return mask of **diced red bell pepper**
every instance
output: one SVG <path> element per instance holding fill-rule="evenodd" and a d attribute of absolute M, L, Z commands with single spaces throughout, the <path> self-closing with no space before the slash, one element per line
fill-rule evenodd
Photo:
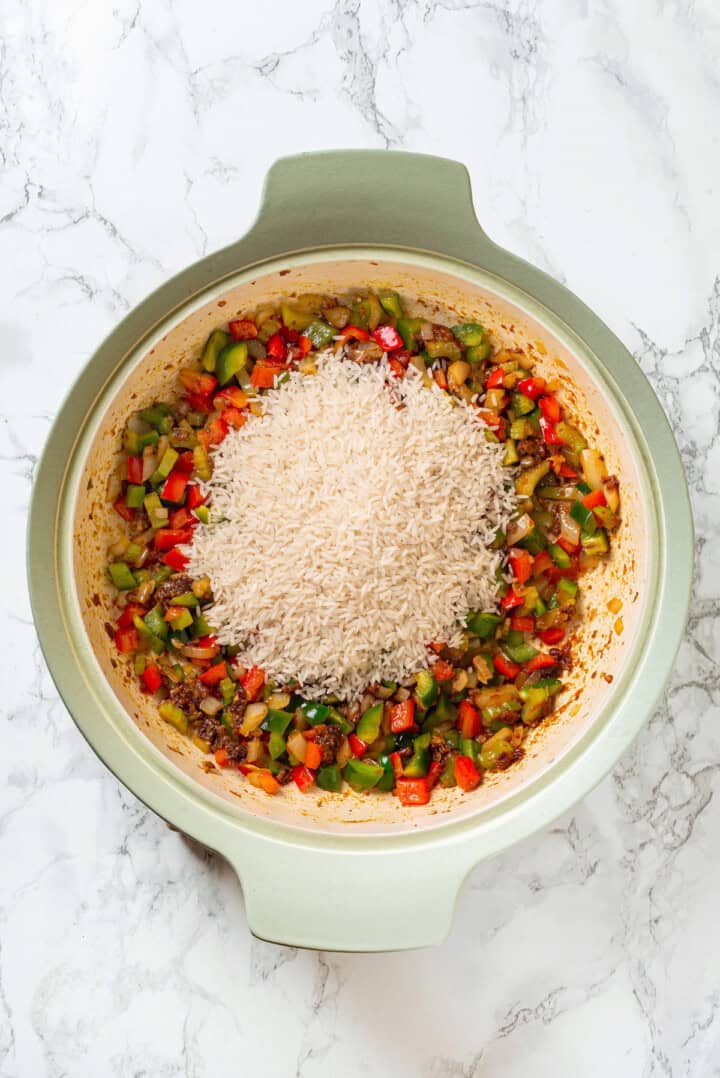
<path fill-rule="evenodd" d="M 179 529 L 183 529 L 187 527 L 194 527 L 197 523 L 197 519 L 191 513 L 185 505 L 172 513 L 169 518 L 168 525 L 171 530 Z"/>
<path fill-rule="evenodd" d="M 522 394 L 532 400 L 537 400 L 543 393 L 545 389 L 545 379 L 538 377 L 528 377 L 518 381 L 517 388 Z"/>
<path fill-rule="evenodd" d="M 174 468 L 189 475 L 193 471 L 194 465 L 194 458 L 192 450 L 187 450 L 180 453 L 176 462 L 175 463 Z"/>
<path fill-rule="evenodd" d="M 449 680 L 454 677 L 455 671 L 453 666 L 442 659 L 438 658 L 432 667 L 432 672 L 436 680 L 440 682 Z"/>
<path fill-rule="evenodd" d="M 399 799 L 402 805 L 408 806 L 423 805 L 429 803 L 431 790 L 428 777 L 415 778 L 403 777 L 396 779 L 395 792 Z"/>
<path fill-rule="evenodd" d="M 251 374 L 251 382 L 254 387 L 269 389 L 274 387 L 276 376 L 288 367 L 275 364 L 256 363 Z"/>
<path fill-rule="evenodd" d="M 216 377 L 209 373 L 191 368 L 187 368 L 179 371 L 180 381 L 187 392 L 204 396 L 211 396 L 217 385 L 217 381 Z"/>
<path fill-rule="evenodd" d="M 298 346 L 301 356 L 306 356 L 311 350 L 313 346 L 310 338 L 304 335 L 301 335 L 298 342 Z"/>
<path fill-rule="evenodd" d="M 258 330 L 255 322 L 250 319 L 241 319 L 228 322 L 228 326 L 230 334 L 235 340 L 247 340 L 256 338 L 258 334 Z"/>
<path fill-rule="evenodd" d="M 448 384 L 446 375 L 442 368 L 436 368 L 433 373 L 433 378 L 436 383 L 442 390 L 447 391 L 448 389 Z M 482 413 L 478 413 L 482 416 Z M 487 414 L 493 414 L 492 412 Z"/>
<path fill-rule="evenodd" d="M 206 669 L 198 678 L 205 686 L 214 686 L 227 677 L 227 670 L 225 661 L 224 660 Z"/>
<path fill-rule="evenodd" d="M 500 652 L 493 656 L 493 664 L 497 672 L 507 679 L 514 679 L 519 673 L 521 669 L 520 665 L 510 661 L 503 653 Z"/>
<path fill-rule="evenodd" d="M 198 484 L 188 484 L 186 495 L 186 507 L 190 510 L 194 510 L 205 502 L 206 498 Z"/>
<path fill-rule="evenodd" d="M 464 755 L 459 755 L 455 757 L 455 775 L 457 784 L 463 791 L 468 792 L 477 788 L 481 781 L 481 775 L 472 759 Z"/>
<path fill-rule="evenodd" d="M 392 371 L 396 378 L 401 379 L 405 377 L 407 368 L 397 357 L 389 356 L 388 363 Z"/>
<path fill-rule="evenodd" d="M 137 485 L 142 484 L 143 464 L 143 460 L 142 456 L 130 456 L 127 460 L 127 476 L 128 482 Z"/>
<path fill-rule="evenodd" d="M 349 340 L 364 341 L 369 340 L 370 336 L 369 332 L 358 326 L 350 324 L 340 331 L 338 335 L 343 344 Z"/>
<path fill-rule="evenodd" d="M 559 643 L 564 639 L 565 631 L 561 626 L 553 626 L 537 633 L 540 640 L 547 646 L 553 646 Z"/>
<path fill-rule="evenodd" d="M 188 482 L 188 473 L 175 467 L 170 473 L 161 490 L 161 498 L 166 501 L 177 503 L 182 501 Z"/>
<path fill-rule="evenodd" d="M 508 611 L 516 607 L 523 605 L 524 600 L 523 597 L 516 592 L 512 587 L 500 601 L 500 605 L 504 610 Z"/>
<path fill-rule="evenodd" d="M 494 430 L 500 427 L 502 418 L 498 413 L 487 409 L 480 409 L 477 414 L 483 422 L 489 427 Z"/>
<path fill-rule="evenodd" d="M 315 775 L 309 768 L 301 763 L 292 769 L 292 776 L 299 790 L 303 792 L 311 786 L 315 780 Z"/>
<path fill-rule="evenodd" d="M 398 733 L 410 729 L 414 724 L 414 701 L 411 699 L 396 704 L 391 708 L 390 715 L 390 728 L 393 733 Z"/>
<path fill-rule="evenodd" d="M 137 630 L 132 626 L 127 628 L 121 628 L 116 631 L 114 638 L 115 644 L 119 652 L 124 654 L 136 651 L 139 646 L 139 635 Z"/>
<path fill-rule="evenodd" d="M 171 548 L 161 559 L 161 561 L 176 571 L 181 571 L 185 569 L 189 562 L 189 558 L 176 548 Z"/>
<path fill-rule="evenodd" d="M 376 343 L 387 353 L 402 348 L 404 343 L 402 338 L 396 329 L 388 323 L 377 327 L 372 336 Z"/>
<path fill-rule="evenodd" d="M 526 663 L 524 668 L 526 672 L 532 672 L 532 671 L 545 669 L 558 665 L 557 661 L 547 654 L 541 653 L 531 659 Z"/>
<path fill-rule="evenodd" d="M 608 504 L 603 490 L 600 488 L 590 492 L 582 498 L 582 504 L 587 508 L 591 510 Z"/>
<path fill-rule="evenodd" d="M 445 647 L 444 643 L 440 641 L 433 641 L 427 645 L 430 650 L 439 655 Z"/>
<path fill-rule="evenodd" d="M 496 366 L 491 372 L 486 380 L 485 386 L 487 390 L 503 387 L 504 372 L 501 366 Z"/>
<path fill-rule="evenodd" d="M 166 551 L 177 545 L 184 544 L 191 542 L 193 537 L 193 532 L 191 528 L 179 529 L 161 528 L 155 533 L 154 540 L 154 545 L 157 550 Z"/>
<path fill-rule="evenodd" d="M 535 556 L 533 569 L 534 571 L 534 576 L 537 577 L 551 569 L 554 568 L 554 564 L 547 550 L 542 550 Z"/>
<path fill-rule="evenodd" d="M 125 521 L 130 522 L 135 519 L 137 511 L 133 508 L 127 506 L 124 496 L 120 495 L 112 505 L 115 510 Z"/>
<path fill-rule="evenodd" d="M 511 617 L 510 622 L 511 629 L 523 632 L 533 632 L 535 625 L 534 617 L 527 615 L 520 615 L 516 614 Z"/>
<path fill-rule="evenodd" d="M 247 670 L 241 678 L 241 683 L 248 701 L 252 702 L 257 698 L 265 682 L 265 672 L 260 668 L 253 666 Z"/>
<path fill-rule="evenodd" d="M 457 727 L 463 738 L 474 738 L 479 734 L 481 727 L 481 719 L 479 711 L 467 700 L 462 700 L 458 709 Z"/>
<path fill-rule="evenodd" d="M 428 772 L 427 778 L 430 789 L 432 789 L 437 783 L 444 766 L 442 762 L 436 760 L 431 763 Z"/>
<path fill-rule="evenodd" d="M 515 578 L 520 584 L 524 584 L 529 580 L 532 573 L 533 559 L 529 552 L 523 549 L 514 547 L 510 550 L 508 558 L 511 570 Z"/>
<path fill-rule="evenodd" d="M 123 610 L 117 621 L 117 628 L 122 629 L 133 627 L 133 620 L 134 616 L 142 617 L 146 612 L 146 607 L 138 603 L 128 603 Z"/>
<path fill-rule="evenodd" d="M 213 401 L 214 407 L 219 410 L 231 407 L 242 409 L 246 407 L 248 403 L 248 396 L 237 386 L 231 386 L 225 387 L 215 394 Z"/>
<path fill-rule="evenodd" d="M 222 413 L 223 420 L 227 426 L 236 429 L 240 429 L 247 421 L 247 414 L 234 407 L 227 407 Z"/>
<path fill-rule="evenodd" d="M 550 421 L 545 415 L 540 417 L 539 423 L 545 443 L 550 444 L 563 444 L 563 440 L 558 433 L 554 423 Z"/>
<path fill-rule="evenodd" d="M 322 761 L 322 748 L 316 743 L 308 740 L 306 749 L 305 766 L 312 771 L 315 771 L 320 765 Z"/>
<path fill-rule="evenodd" d="M 578 478 L 578 472 L 567 462 L 563 460 L 555 470 L 560 477 L 574 479 Z"/>
<path fill-rule="evenodd" d="M 561 408 L 559 403 L 555 397 L 551 395 L 544 395 L 538 401 L 538 406 L 543 416 L 553 424 L 559 422 L 561 418 Z"/>
<path fill-rule="evenodd" d="M 366 742 L 361 739 L 355 734 L 351 733 L 348 738 L 348 741 L 352 752 L 355 757 L 361 757 L 366 753 L 368 746 Z"/>
<path fill-rule="evenodd" d="M 579 549 L 581 543 L 573 543 L 561 536 L 557 539 L 557 543 L 567 554 L 575 554 Z"/>
<path fill-rule="evenodd" d="M 284 362 L 287 352 L 287 347 L 284 339 L 279 333 L 275 333 L 269 339 L 266 346 L 266 352 L 267 356 L 280 362 Z"/>
<path fill-rule="evenodd" d="M 208 423 L 206 427 L 197 432 L 198 441 L 207 448 L 211 446 L 220 444 L 225 438 L 227 434 L 227 427 L 223 418 L 224 412 L 220 416 L 215 417 Z"/>
<path fill-rule="evenodd" d="M 547 655 L 541 652 L 525 664 L 525 668 L 528 673 L 532 671 L 544 671 L 552 666 L 557 666 L 557 660 L 553 659 L 552 655 Z"/>
<path fill-rule="evenodd" d="M 217 637 L 213 634 L 208 634 L 195 640 L 196 646 L 203 648 L 209 648 L 215 646 L 217 642 Z"/>
<path fill-rule="evenodd" d="M 152 664 L 148 664 L 143 671 L 141 678 L 146 691 L 153 694 L 161 687 L 163 681 L 161 672 L 158 666 Z"/>
<path fill-rule="evenodd" d="M 226 767 L 229 763 L 229 758 L 227 750 L 221 747 L 215 751 L 214 756 L 216 763 L 221 767 Z"/>
<path fill-rule="evenodd" d="M 399 752 L 396 751 L 390 754 L 390 761 L 394 771 L 396 779 L 402 777 L 404 769 L 403 764 L 403 760 Z"/>
<path fill-rule="evenodd" d="M 212 398 L 208 395 L 186 392 L 185 398 L 189 404 L 192 411 L 202 413 L 210 413 L 213 409 L 213 405 Z"/>
<path fill-rule="evenodd" d="M 300 334 L 298 330 L 292 329 L 284 324 L 281 328 L 280 333 L 284 341 L 294 344 L 299 343 Z"/>

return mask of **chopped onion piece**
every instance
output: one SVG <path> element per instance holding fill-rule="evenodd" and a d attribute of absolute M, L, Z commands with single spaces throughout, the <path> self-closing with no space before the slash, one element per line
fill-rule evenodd
<path fill-rule="evenodd" d="M 223 704 L 221 700 L 215 697 L 207 696 L 200 702 L 199 706 L 200 710 L 205 714 L 212 716 L 216 715 L 222 708 Z"/>
<path fill-rule="evenodd" d="M 183 655 L 190 659 L 198 660 L 211 659 L 218 653 L 219 649 L 217 646 L 209 647 L 201 647 L 193 645 L 184 645 L 180 650 Z"/>
<path fill-rule="evenodd" d="M 569 511 L 565 505 L 562 505 L 559 510 L 560 528 L 561 537 L 574 546 L 579 546 L 581 539 L 581 528 L 578 522 L 571 517 Z"/>
<path fill-rule="evenodd" d="M 242 723 L 240 727 L 239 732 L 242 736 L 247 737 L 255 731 L 262 723 L 266 717 L 268 712 L 268 708 L 266 704 L 261 702 L 255 702 L 248 705 L 244 714 Z"/>
<path fill-rule="evenodd" d="M 302 763 L 305 760 L 307 748 L 307 742 L 304 736 L 297 730 L 291 733 L 287 739 L 287 750 Z"/>
<path fill-rule="evenodd" d="M 507 541 L 508 545 L 513 545 L 519 542 L 525 538 L 531 533 L 534 527 L 534 522 L 528 513 L 523 513 L 518 519 L 511 521 L 508 527 L 507 534 Z"/>

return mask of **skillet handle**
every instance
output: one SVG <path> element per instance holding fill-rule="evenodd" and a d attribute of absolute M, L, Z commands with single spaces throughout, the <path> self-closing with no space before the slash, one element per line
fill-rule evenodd
<path fill-rule="evenodd" d="M 259 216 L 246 238 L 267 256 L 323 246 L 355 244 L 365 246 L 386 245 L 433 251 L 475 263 L 484 262 L 483 253 L 496 249 L 479 225 L 473 207 L 469 174 L 462 163 L 435 156 L 384 150 L 345 150 L 302 154 L 277 160 L 267 175 Z"/>
<path fill-rule="evenodd" d="M 390 849 L 360 845 L 352 850 L 333 845 L 274 842 L 267 837 L 235 833 L 232 851 L 223 851 L 241 880 L 249 928 L 255 936 L 273 943 L 322 950 L 373 952 L 412 949 L 440 943 L 451 929 L 457 895 L 470 864 L 460 851 L 451 847 Z"/>

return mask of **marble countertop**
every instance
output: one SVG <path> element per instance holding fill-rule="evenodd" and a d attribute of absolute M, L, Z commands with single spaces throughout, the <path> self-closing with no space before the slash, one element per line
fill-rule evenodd
<path fill-rule="evenodd" d="M 720 13 L 708 0 L 315 0 L 251 3 L 115 0 L 115 4 L 10 0 L 4 4 L 0 94 L 0 278 L 0 463 L 5 521 L 0 606 L 3 745 L 0 788 L 0 1075 L 4 1078 L 258 1075 L 539 1078 L 654 1078 L 720 1075 L 720 935 L 716 927 L 720 836 L 720 545 L 720 436 L 719 87 Z M 172 832 L 115 781 L 86 746 L 56 695 L 35 640 L 24 579 L 24 525 L 34 466 L 59 402 L 95 346 L 126 311 L 169 275 L 240 234 L 253 218 L 266 168 L 280 154 L 344 146 L 403 148 L 462 158 L 470 168 L 478 217 L 493 238 L 567 283 L 619 333 L 651 380 L 674 426 L 688 472 L 697 527 L 697 575 L 690 623 L 664 701 L 634 747 L 595 792 L 547 831 L 475 870 L 461 895 L 454 933 L 439 949 L 395 955 L 353 956 L 300 952 L 255 941 L 246 930 L 240 887 L 227 866 Z"/>

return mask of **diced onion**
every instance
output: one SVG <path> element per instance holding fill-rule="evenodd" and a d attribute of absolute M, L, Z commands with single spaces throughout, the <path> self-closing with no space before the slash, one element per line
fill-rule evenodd
<path fill-rule="evenodd" d="M 508 545 L 513 545 L 519 542 L 525 538 L 531 533 L 534 527 L 534 522 L 528 513 L 524 513 L 515 520 L 511 521 L 508 527 L 506 538 Z"/>
<path fill-rule="evenodd" d="M 560 529 L 561 537 L 574 546 L 580 545 L 581 537 L 581 529 L 579 523 L 572 518 L 569 511 L 564 504 L 559 511 Z"/>
<path fill-rule="evenodd" d="M 129 540 L 126 536 L 122 536 L 108 548 L 109 557 L 115 560 L 120 559 L 127 549 L 129 545 Z"/>
<path fill-rule="evenodd" d="M 275 692 L 266 701 L 268 708 L 274 710 L 284 710 L 289 704 L 291 699 L 290 694 L 282 692 Z"/>
<path fill-rule="evenodd" d="M 218 653 L 219 649 L 217 646 L 211 647 L 201 647 L 193 645 L 184 645 L 180 650 L 183 655 L 192 660 L 200 660 L 211 659 Z"/>
<path fill-rule="evenodd" d="M 244 714 L 242 723 L 239 731 L 242 736 L 247 737 L 255 731 L 262 723 L 266 717 L 269 709 L 265 703 L 255 702 L 248 705 Z"/>
<path fill-rule="evenodd" d="M 262 741 L 258 738 L 254 738 L 249 742 L 246 759 L 247 763 L 256 763 L 262 755 L 263 751 L 263 746 Z"/>
<path fill-rule="evenodd" d="M 303 734 L 296 730 L 289 735 L 286 742 L 288 751 L 301 762 L 304 762 L 307 750 L 307 742 Z"/>
<path fill-rule="evenodd" d="M 336 765 L 341 768 L 345 766 L 352 754 L 347 737 L 344 737 L 342 742 L 336 754 Z"/>
<path fill-rule="evenodd" d="M 604 460 L 601 455 L 597 450 L 589 449 L 583 449 L 580 454 L 582 467 L 584 478 L 588 485 L 594 490 L 599 489 L 607 477 L 607 471 Z"/>
<path fill-rule="evenodd" d="M 222 708 L 223 704 L 221 700 L 215 697 L 207 696 L 200 702 L 199 706 L 200 710 L 205 714 L 212 716 L 216 715 Z"/>
<path fill-rule="evenodd" d="M 155 471 L 157 467 L 157 455 L 150 447 L 146 447 L 143 454 L 142 482 L 145 483 Z"/>

